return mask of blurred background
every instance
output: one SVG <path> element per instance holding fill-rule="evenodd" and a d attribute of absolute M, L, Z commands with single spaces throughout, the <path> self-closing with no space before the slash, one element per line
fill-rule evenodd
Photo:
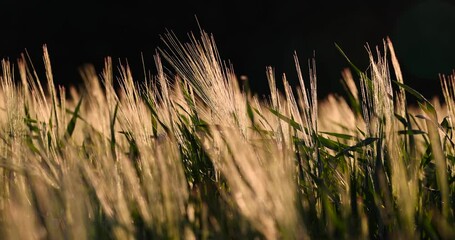
<path fill-rule="evenodd" d="M 334 46 L 335 41 L 363 71 L 368 67 L 368 59 L 365 47 L 366 42 L 373 47 L 382 44 L 383 39 L 389 35 L 393 43 L 404 73 L 405 83 L 416 89 L 426 96 L 440 95 L 439 74 L 450 74 L 455 67 L 455 2 L 447 0 L 395 0 L 367 1 L 363 0 L 323 1 L 258 0 L 248 1 L 244 0 L 220 1 L 212 0 L 172 2 L 168 1 L 97 1 L 80 0 L 76 1 L 36 1 L 0 0 L 0 14 L 2 21 L 0 32 L 0 58 L 17 59 L 26 48 L 37 69 L 42 69 L 42 44 L 48 44 L 56 82 L 65 85 L 81 83 L 79 69 L 86 64 L 92 64 L 101 72 L 105 56 L 113 56 L 114 63 L 129 62 L 136 79 L 143 79 L 141 52 L 145 58 L 146 68 L 154 71 L 153 55 L 157 46 L 164 46 L 159 36 L 170 29 L 183 41 L 187 40 L 187 32 L 198 32 L 196 17 L 204 30 L 213 33 L 222 58 L 231 61 L 237 74 L 248 76 L 252 89 L 261 95 L 268 92 L 265 66 L 274 66 L 278 79 L 285 72 L 292 84 L 297 82 L 292 52 L 297 52 L 305 73 L 307 69 L 306 61 L 315 55 L 317 65 L 318 89 L 321 98 L 332 92 L 343 93 L 340 81 L 341 71 L 349 65 Z"/>

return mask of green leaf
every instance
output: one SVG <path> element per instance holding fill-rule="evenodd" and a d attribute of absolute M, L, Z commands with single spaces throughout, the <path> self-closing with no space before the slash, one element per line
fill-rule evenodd
<path fill-rule="evenodd" d="M 138 147 L 136 141 L 132 132 L 128 131 L 119 131 L 119 133 L 124 135 L 126 138 L 129 144 L 129 152 L 127 153 L 131 159 L 135 160 L 136 159 L 140 156 Z"/>
<path fill-rule="evenodd" d="M 403 117 L 397 114 L 394 114 L 397 119 L 406 127 L 408 126 L 408 124 L 407 120 Z"/>
<path fill-rule="evenodd" d="M 33 124 L 36 124 L 38 121 L 34 119 L 32 119 L 29 112 L 28 108 L 24 103 L 24 110 L 25 114 L 24 123 L 26 124 L 30 131 L 31 132 L 39 133 L 40 129 L 36 126 Z"/>
<path fill-rule="evenodd" d="M 421 108 L 424 110 L 429 110 L 433 112 L 435 112 L 434 106 L 432 105 L 430 101 L 425 98 L 424 96 L 414 89 L 404 84 L 397 81 L 393 80 L 393 82 L 415 97 L 416 97 L 419 102 L 419 106 L 421 102 L 426 104 L 426 106 L 421 104 Z"/>
<path fill-rule="evenodd" d="M 258 116 L 260 116 L 267 126 L 271 129 L 273 129 L 273 128 L 269 122 L 267 121 L 266 117 L 262 114 L 261 113 L 258 109 L 254 108 L 253 109 Z"/>
<path fill-rule="evenodd" d="M 400 130 L 399 129 L 398 134 L 405 135 L 415 135 L 426 134 L 426 132 L 421 130 L 411 129 L 409 130 Z"/>
<path fill-rule="evenodd" d="M 319 132 L 325 134 L 339 138 L 347 140 L 351 140 L 355 138 L 355 137 L 351 135 L 338 133 L 326 132 Z"/>
<path fill-rule="evenodd" d="M 433 158 L 433 156 L 431 150 L 431 145 L 428 145 L 426 150 L 425 151 L 425 152 L 422 157 L 420 166 L 423 168 L 424 168 L 430 163 Z"/>
<path fill-rule="evenodd" d="M 272 113 L 282 120 L 286 122 L 294 128 L 298 130 L 303 131 L 303 130 L 302 126 L 290 118 L 287 118 L 289 117 L 283 115 L 276 110 L 269 108 L 269 109 L 271 112 Z"/>
<path fill-rule="evenodd" d="M 115 137 L 115 124 L 117 116 L 119 106 L 119 102 L 117 102 L 115 107 L 114 111 L 110 124 L 110 130 L 111 134 L 110 145 L 112 154 L 114 157 L 116 156 L 115 151 L 116 140 Z"/>
<path fill-rule="evenodd" d="M 335 158 L 336 158 L 344 154 L 346 154 L 351 151 L 355 151 L 360 150 L 361 147 L 367 146 L 373 143 L 378 140 L 380 139 L 378 138 L 370 137 L 361 141 L 354 145 L 344 149 L 335 156 Z"/>
<path fill-rule="evenodd" d="M 33 142 L 33 140 L 30 136 L 26 136 L 25 140 L 26 144 L 32 152 L 37 153 L 39 153 L 39 150 L 38 149 Z"/>
<path fill-rule="evenodd" d="M 333 150 L 338 151 L 341 149 L 347 148 L 348 146 L 346 145 L 335 141 L 324 137 L 320 135 L 318 135 L 318 140 L 320 145 L 329 149 Z"/>
<path fill-rule="evenodd" d="M 144 97 L 144 99 L 143 97 L 144 102 L 151 113 L 153 132 L 153 133 L 156 138 L 157 134 L 157 130 L 158 124 L 165 130 L 165 132 L 169 134 L 170 132 L 169 128 L 158 118 L 158 114 L 151 100 Z"/>
<path fill-rule="evenodd" d="M 340 46 L 336 43 L 334 43 L 336 48 L 337 48 L 337 49 L 347 61 L 350 65 L 355 71 L 359 76 L 365 76 L 365 74 L 354 64 L 353 63 L 345 53 Z"/>
<path fill-rule="evenodd" d="M 246 101 L 247 113 L 249 118 L 252 124 L 254 125 L 255 121 L 254 114 L 251 106 L 248 100 Z"/>
<path fill-rule="evenodd" d="M 66 131 L 64 136 L 65 140 L 68 140 L 72 135 L 74 131 L 76 124 L 78 116 L 78 112 L 79 112 L 82 101 L 82 97 L 81 97 L 73 113 L 72 117 L 69 122 L 67 126 Z"/>
<path fill-rule="evenodd" d="M 440 124 L 440 126 L 443 130 L 444 132 L 448 132 L 453 128 L 450 125 L 449 121 L 449 117 L 447 116 L 448 117 L 444 117 L 444 118 Z"/>

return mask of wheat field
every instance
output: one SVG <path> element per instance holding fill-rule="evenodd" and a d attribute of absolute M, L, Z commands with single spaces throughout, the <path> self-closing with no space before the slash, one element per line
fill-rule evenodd
<path fill-rule="evenodd" d="M 324 100 L 318 100 L 316 60 L 310 59 L 306 68 L 301 68 L 297 54 L 295 60 L 299 86 L 291 87 L 285 75 L 276 77 L 272 67 L 265 67 L 264 76 L 271 90 L 266 99 L 260 98 L 249 90 L 248 83 L 237 78 L 233 66 L 223 61 L 216 47 L 213 36 L 201 30 L 199 36 L 189 33 L 189 40 L 182 42 L 171 32 L 162 35 L 164 47 L 158 49 L 154 57 L 156 74 L 143 80 L 135 79 L 128 65 L 116 65 L 107 57 L 102 72 L 96 72 L 94 67 L 87 67 L 81 73 L 83 85 L 66 88 L 54 84 L 51 63 L 52 54 L 43 46 L 43 64 L 33 64 L 25 53 L 16 63 L 3 59 L 0 77 L 0 239 L 455 239 L 455 150 L 452 121 L 455 117 L 455 76 L 440 76 L 444 99 L 429 100 L 405 84 L 391 41 L 387 38 L 382 46 L 365 48 L 371 63 L 366 71 L 359 70 L 343 51 L 337 46 L 350 68 L 343 70 L 341 76 L 348 98 L 333 93 Z M 418 99 L 418 107 L 408 104 L 407 95 Z M 284 88 L 278 90 L 276 81 L 282 81 Z M 45 79 L 40 79 L 38 72 L 44 72 Z"/>

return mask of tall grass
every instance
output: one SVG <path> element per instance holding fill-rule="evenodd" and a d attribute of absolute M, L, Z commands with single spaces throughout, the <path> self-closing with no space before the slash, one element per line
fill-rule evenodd
<path fill-rule="evenodd" d="M 16 64 L 2 60 L 0 113 L 0 231 L 2 239 L 310 239 L 455 239 L 454 209 L 455 183 L 453 130 L 455 76 L 441 76 L 445 104 L 429 100 L 405 84 L 391 41 L 387 38 L 381 49 L 367 47 L 370 64 L 368 71 L 360 71 L 341 49 L 337 46 L 351 68 L 342 71 L 343 83 L 347 92 L 347 99 L 333 94 L 318 103 L 316 64 L 313 59 L 308 62 L 308 76 L 302 69 L 296 54 L 295 58 L 299 87 L 293 88 L 284 74 L 281 79 L 284 89 L 277 89 L 277 78 L 272 67 L 265 68 L 270 90 L 269 99 L 260 99 L 249 90 L 248 82 L 238 80 L 231 65 L 222 61 L 212 36 L 201 30 L 199 38 L 190 33 L 188 43 L 181 43 L 172 32 L 163 36 L 165 47 L 158 50 L 154 58 L 157 74 L 140 81 L 135 78 L 128 65 L 119 65 L 115 72 L 111 58 L 106 58 L 103 71 L 98 74 L 92 66 L 81 71 L 83 85 L 68 90 L 55 86 L 47 46 L 43 47 L 44 67 L 35 68 L 26 54 Z M 406 94 L 418 100 L 419 107 L 411 107 L 406 101 Z M 45 71 L 46 80 L 40 79 L 36 71 Z"/>

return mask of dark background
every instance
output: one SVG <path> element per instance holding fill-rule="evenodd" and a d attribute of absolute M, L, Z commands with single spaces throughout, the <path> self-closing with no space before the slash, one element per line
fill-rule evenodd
<path fill-rule="evenodd" d="M 348 65 L 334 46 L 334 42 L 338 43 L 355 63 L 363 70 L 369 65 L 364 43 L 372 45 L 382 45 L 382 40 L 389 35 L 393 43 L 404 73 L 405 83 L 418 90 L 426 96 L 440 95 L 439 73 L 450 74 L 455 67 L 455 5 L 454 1 L 434 0 L 396 0 L 371 1 L 357 0 L 335 1 L 272 1 L 268 0 L 256 1 L 183 1 L 179 2 L 161 1 L 124 1 L 117 3 L 113 1 L 26 1 L 0 0 L 1 27 L 0 32 L 0 58 L 17 59 L 26 48 L 38 70 L 43 69 L 41 64 L 42 44 L 48 44 L 56 82 L 65 85 L 81 83 L 79 69 L 90 62 L 101 72 L 105 56 L 113 56 L 115 63 L 128 61 L 136 79 L 143 79 L 141 52 L 144 56 L 146 67 L 153 71 L 153 57 L 156 47 L 164 45 L 158 36 L 168 29 L 174 31 L 181 40 L 187 40 L 187 32 L 198 32 L 197 17 L 203 29 L 214 34 L 222 59 L 231 60 L 238 75 L 248 75 L 252 89 L 261 94 L 267 94 L 265 66 L 274 66 L 278 78 L 284 71 L 291 82 L 297 82 L 293 60 L 293 51 L 297 52 L 306 74 L 306 59 L 316 55 L 319 95 L 323 97 L 330 92 L 342 93 L 339 73 Z"/>

